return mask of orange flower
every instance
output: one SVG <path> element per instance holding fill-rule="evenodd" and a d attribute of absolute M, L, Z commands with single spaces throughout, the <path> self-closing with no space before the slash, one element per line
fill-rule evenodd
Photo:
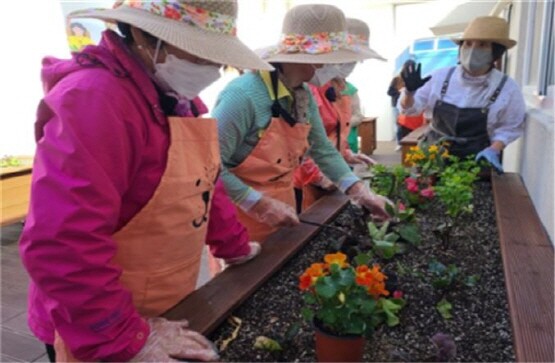
<path fill-rule="evenodd" d="M 312 285 L 312 277 L 309 275 L 305 273 L 306 274 L 301 275 L 299 279 L 299 286 L 300 290 L 305 290 L 309 289 Z"/>
<path fill-rule="evenodd" d="M 324 275 L 326 270 L 326 264 L 322 263 L 314 263 L 304 272 L 307 274 L 312 277 L 319 277 Z"/>
<path fill-rule="evenodd" d="M 339 267 L 343 268 L 349 265 L 346 263 L 347 257 L 348 256 L 340 252 L 338 252 L 334 254 L 328 254 L 324 257 L 324 261 L 328 264 L 330 265 L 335 264 L 339 265 Z"/>

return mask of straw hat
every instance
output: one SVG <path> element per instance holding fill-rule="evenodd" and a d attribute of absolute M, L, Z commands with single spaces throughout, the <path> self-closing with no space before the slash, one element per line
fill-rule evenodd
<path fill-rule="evenodd" d="M 357 51 L 347 43 L 346 22 L 343 12 L 335 6 L 319 4 L 311 4 L 309 5 L 299 5 L 292 8 L 287 12 L 283 21 L 281 38 L 277 45 L 257 50 L 258 54 L 264 59 L 270 62 L 317 64 L 348 63 L 371 58 L 369 54 Z"/>
<path fill-rule="evenodd" d="M 172 0 L 162 1 L 126 0 L 116 2 L 119 6 L 113 9 L 94 9 L 82 10 L 71 13 L 68 17 L 75 18 L 95 18 L 110 22 L 123 22 L 141 29 L 157 38 L 198 57 L 217 63 L 228 65 L 242 69 L 262 69 L 269 70 L 273 69 L 270 65 L 260 59 L 257 55 L 238 39 L 236 35 L 237 0 Z"/>
<path fill-rule="evenodd" d="M 366 53 L 370 59 L 377 59 L 383 61 L 387 61 L 387 59 L 383 57 L 369 46 L 370 32 L 368 25 L 364 22 L 358 19 L 352 18 L 347 18 L 346 23 L 348 35 L 348 44 L 352 46 L 356 50 L 362 53 Z"/>
<path fill-rule="evenodd" d="M 509 25 L 505 19 L 493 16 L 476 17 L 465 29 L 462 37 L 454 39 L 452 40 L 460 45 L 461 42 L 465 40 L 482 40 L 494 42 L 502 45 L 509 49 L 516 45 L 516 41 L 509 38 Z"/>

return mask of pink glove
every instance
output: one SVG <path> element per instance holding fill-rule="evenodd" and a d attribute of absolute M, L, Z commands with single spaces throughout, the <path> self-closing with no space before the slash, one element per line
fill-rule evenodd
<path fill-rule="evenodd" d="M 375 194 L 368 189 L 363 183 L 359 181 L 352 185 L 346 192 L 353 204 L 363 207 L 369 210 L 373 219 L 379 221 L 385 221 L 390 219 L 389 214 L 385 210 L 385 203 L 393 204 L 388 199 L 380 195 Z"/>
<path fill-rule="evenodd" d="M 336 189 L 336 187 L 334 183 L 322 173 L 320 172 L 319 178 L 315 181 L 310 184 L 312 184 L 319 187 L 324 190 L 331 191 Z"/>
<path fill-rule="evenodd" d="M 258 221 L 269 225 L 273 227 L 289 227 L 297 225 L 300 223 L 296 212 L 294 208 L 287 204 L 278 200 L 265 196 L 263 196 L 253 207 L 245 212 L 250 216 Z"/>
<path fill-rule="evenodd" d="M 361 164 L 372 165 L 376 164 L 376 161 L 366 155 L 362 153 L 353 153 L 350 149 L 345 152 L 344 158 L 347 163 L 352 164 Z"/>
<path fill-rule="evenodd" d="M 131 361 L 134 362 L 176 362 L 179 360 L 173 358 L 204 361 L 217 361 L 219 358 L 214 345 L 210 341 L 200 334 L 194 331 L 187 329 L 188 323 L 186 320 L 176 321 L 169 321 L 166 319 L 157 317 L 147 319 L 150 326 L 150 334 L 145 344 L 141 350 Z"/>

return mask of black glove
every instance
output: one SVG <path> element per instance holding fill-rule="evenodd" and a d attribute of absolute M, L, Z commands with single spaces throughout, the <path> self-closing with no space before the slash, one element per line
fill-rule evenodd
<path fill-rule="evenodd" d="M 429 76 L 423 79 L 421 77 L 421 63 L 418 63 L 416 67 L 410 66 L 405 70 L 401 73 L 401 78 L 402 77 L 406 87 L 407 91 L 412 92 L 416 91 L 417 89 L 421 87 L 432 78 Z"/>

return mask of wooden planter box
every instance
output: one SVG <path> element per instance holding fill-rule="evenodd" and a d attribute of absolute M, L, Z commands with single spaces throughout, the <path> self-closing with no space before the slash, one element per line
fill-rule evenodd
<path fill-rule="evenodd" d="M 496 213 L 512 328 L 516 360 L 520 362 L 554 362 L 553 247 L 541 224 L 520 177 L 516 174 L 507 173 L 502 176 L 493 176 L 492 186 L 495 200 Z M 317 232 L 318 228 L 307 225 L 300 225 L 296 227 L 280 229 L 267 240 L 260 256 L 248 264 L 226 270 L 208 283 L 191 294 L 163 315 L 170 319 L 188 319 L 192 329 L 208 334 L 214 330 L 259 287 L 291 257 Z M 346 197 L 339 192 L 321 199 L 303 214 L 304 219 L 324 223 L 334 218 L 347 202 Z"/>
<path fill-rule="evenodd" d="M 0 168 L 0 184 L 2 193 L 2 197 L 0 202 L 1 216 L 0 226 L 6 225 L 23 220 L 27 213 L 29 201 L 33 157 L 17 157 L 23 164 L 19 166 Z"/>

